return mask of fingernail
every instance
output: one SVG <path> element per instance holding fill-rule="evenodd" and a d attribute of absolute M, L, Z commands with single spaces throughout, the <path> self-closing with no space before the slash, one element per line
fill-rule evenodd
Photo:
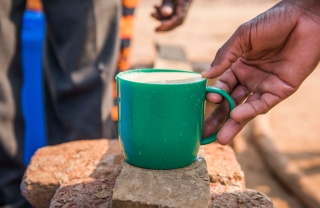
<path fill-rule="evenodd" d="M 208 73 L 211 69 L 211 65 L 209 68 L 201 73 L 202 77 L 206 77 Z"/>
<path fill-rule="evenodd" d="M 211 70 L 212 70 L 212 66 L 209 66 L 207 70 L 205 71 L 208 72 Z"/>

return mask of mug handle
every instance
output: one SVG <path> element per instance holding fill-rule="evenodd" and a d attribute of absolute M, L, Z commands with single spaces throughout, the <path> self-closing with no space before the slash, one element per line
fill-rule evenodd
<path fill-rule="evenodd" d="M 231 96 L 225 91 L 219 88 L 213 87 L 206 87 L 206 93 L 210 92 L 211 93 L 216 93 L 222 96 L 223 98 L 227 100 L 229 107 L 229 115 L 230 117 L 230 112 L 234 109 L 235 105 L 235 104 Z M 205 145 L 213 142 L 216 141 L 219 130 L 218 131 L 207 137 L 203 138 L 202 139 L 200 143 L 202 144 L 200 145 Z"/>

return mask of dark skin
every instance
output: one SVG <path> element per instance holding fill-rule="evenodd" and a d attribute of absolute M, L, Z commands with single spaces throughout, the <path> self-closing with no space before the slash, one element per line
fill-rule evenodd
<path fill-rule="evenodd" d="M 160 25 L 155 29 L 158 32 L 162 32 L 169 31 L 174 29 L 182 24 L 186 17 L 189 6 L 191 2 L 191 0 L 163 0 L 160 6 L 155 6 L 155 10 L 151 15 L 151 16 L 159 21 L 160 21 Z M 162 10 L 165 6 L 169 6 L 172 10 L 172 14 L 168 14 L 166 13 Z"/>
<path fill-rule="evenodd" d="M 219 127 L 221 128 L 217 136 L 217 141 L 224 145 L 229 143 L 241 130 L 246 124 L 258 115 L 267 113 L 273 107 L 297 91 L 302 82 L 307 78 L 316 67 L 320 60 L 320 1 L 314 0 L 285 0 L 280 2 L 270 9 L 253 19 L 241 25 L 224 45 L 218 51 L 209 69 L 201 74 L 202 76 L 208 78 L 220 77 L 214 86 L 221 88 L 230 93 L 236 103 L 236 107 L 232 111 L 228 120 L 224 124 L 224 118 L 226 109 L 224 101 L 220 106 L 220 110 L 213 112 L 205 122 L 203 136 L 209 135 Z M 207 100 L 214 103 L 219 103 L 223 100 L 219 95 L 211 93 L 207 95 Z"/>

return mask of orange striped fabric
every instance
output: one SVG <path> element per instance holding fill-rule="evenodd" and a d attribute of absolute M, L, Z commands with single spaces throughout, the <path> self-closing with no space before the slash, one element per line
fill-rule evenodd
<path fill-rule="evenodd" d="M 120 53 L 117 66 L 117 71 L 120 72 L 125 71 L 129 69 L 130 69 L 131 66 L 130 65 L 129 60 L 131 49 L 130 47 L 125 47 L 127 48 L 123 48 L 120 52 Z"/>
<path fill-rule="evenodd" d="M 139 1 L 140 0 L 122 0 L 122 3 L 123 7 L 128 8 L 134 8 L 138 5 Z"/>
<path fill-rule="evenodd" d="M 36 11 L 42 11 L 43 9 L 42 5 L 41 0 L 27 0 L 26 8 L 29 10 Z"/>
<path fill-rule="evenodd" d="M 133 27 L 134 17 L 133 15 L 126 15 L 128 16 L 123 16 L 120 21 L 120 38 L 123 39 L 131 39 L 133 31 Z"/>
<path fill-rule="evenodd" d="M 131 67 L 129 60 L 131 51 L 131 40 L 133 35 L 134 19 L 134 11 L 139 2 L 139 0 L 122 0 L 122 16 L 120 22 L 120 32 L 121 46 L 117 64 L 117 71 L 115 75 L 120 72 L 122 72 L 130 69 Z M 113 86 L 113 90 L 114 104 L 113 108 L 111 112 L 111 117 L 113 121 L 117 122 L 118 120 L 118 112 L 117 99 L 116 84 L 114 80 Z"/>

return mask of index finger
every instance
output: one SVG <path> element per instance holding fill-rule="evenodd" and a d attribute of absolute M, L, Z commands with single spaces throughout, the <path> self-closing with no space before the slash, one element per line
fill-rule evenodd
<path fill-rule="evenodd" d="M 161 25 L 155 29 L 157 30 L 155 31 L 168 31 L 173 29 L 182 24 L 183 20 L 179 15 L 174 15 L 169 19 L 168 19 L 161 21 Z"/>
<path fill-rule="evenodd" d="M 228 40 L 217 52 L 215 57 L 209 69 L 208 70 L 201 73 L 202 77 L 207 78 L 213 78 L 217 77 L 221 75 L 235 63 L 243 54 L 247 52 L 251 49 L 250 38 L 250 23 L 246 23 L 242 25 L 236 30 L 236 31 Z"/>

